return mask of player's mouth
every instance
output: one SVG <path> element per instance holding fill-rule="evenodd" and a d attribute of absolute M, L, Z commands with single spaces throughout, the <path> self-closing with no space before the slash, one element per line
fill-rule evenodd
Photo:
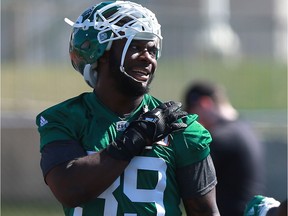
<path fill-rule="evenodd" d="M 149 79 L 151 73 L 149 71 L 142 69 L 135 69 L 131 72 L 130 76 L 131 76 L 135 79 L 140 82 L 147 82 Z"/>

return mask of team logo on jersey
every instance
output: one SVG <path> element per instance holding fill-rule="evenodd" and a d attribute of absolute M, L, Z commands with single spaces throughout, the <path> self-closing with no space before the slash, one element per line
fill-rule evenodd
<path fill-rule="evenodd" d="M 41 127 L 47 124 L 48 122 L 42 115 L 40 118 L 40 125 Z"/>
<path fill-rule="evenodd" d="M 123 131 L 128 127 L 129 123 L 126 121 L 120 121 L 116 122 L 116 130 L 119 131 Z"/>

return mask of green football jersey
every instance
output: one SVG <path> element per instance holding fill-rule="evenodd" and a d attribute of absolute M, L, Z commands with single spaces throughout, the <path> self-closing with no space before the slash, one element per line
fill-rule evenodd
<path fill-rule="evenodd" d="M 123 216 L 146 215 L 168 215 L 173 216 L 182 214 L 179 206 L 181 201 L 179 190 L 176 179 L 176 170 L 181 167 L 193 164 L 206 158 L 210 154 L 209 144 L 211 141 L 211 137 L 208 131 L 199 124 L 197 120 L 197 115 L 189 115 L 179 120 L 189 125 L 185 130 L 179 131 L 173 133 L 163 140 L 144 150 L 139 156 L 135 156 L 124 171 L 107 190 L 94 199 L 75 208 L 64 208 L 65 216 L 113 216 L 119 215 Z M 158 106 L 161 102 L 147 93 L 138 108 L 124 118 L 121 118 L 111 111 L 101 103 L 95 94 L 91 93 L 84 93 L 76 97 L 49 108 L 38 115 L 36 121 L 40 135 L 40 149 L 42 150 L 44 146 L 51 142 L 61 140 L 75 140 L 79 142 L 88 154 L 92 154 L 106 147 L 118 136 L 123 132 L 132 120 L 137 119 L 139 115 Z"/>

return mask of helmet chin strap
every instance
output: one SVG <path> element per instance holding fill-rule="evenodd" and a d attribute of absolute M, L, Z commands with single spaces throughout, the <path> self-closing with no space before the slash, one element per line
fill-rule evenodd
<path fill-rule="evenodd" d="M 135 36 L 135 34 L 130 36 L 129 36 L 123 49 L 121 60 L 120 69 L 120 71 L 130 78 L 139 83 L 143 83 L 145 81 L 140 81 L 136 79 L 130 75 L 125 71 L 124 64 L 125 57 L 130 44 L 131 44 L 131 42 Z"/>

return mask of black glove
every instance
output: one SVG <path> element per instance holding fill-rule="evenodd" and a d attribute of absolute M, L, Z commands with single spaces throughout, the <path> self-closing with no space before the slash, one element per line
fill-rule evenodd
<path fill-rule="evenodd" d="M 130 160 L 136 155 L 140 154 L 144 147 L 152 144 L 164 138 L 169 134 L 173 132 L 187 127 L 187 125 L 183 123 L 179 123 L 175 122 L 177 120 L 187 115 L 187 112 L 183 111 L 180 109 L 182 105 L 180 102 L 169 101 L 160 105 L 156 108 L 143 114 L 136 120 L 131 122 L 127 128 L 124 132 L 122 136 L 117 139 L 107 147 L 108 153 L 114 158 L 122 160 Z"/>

